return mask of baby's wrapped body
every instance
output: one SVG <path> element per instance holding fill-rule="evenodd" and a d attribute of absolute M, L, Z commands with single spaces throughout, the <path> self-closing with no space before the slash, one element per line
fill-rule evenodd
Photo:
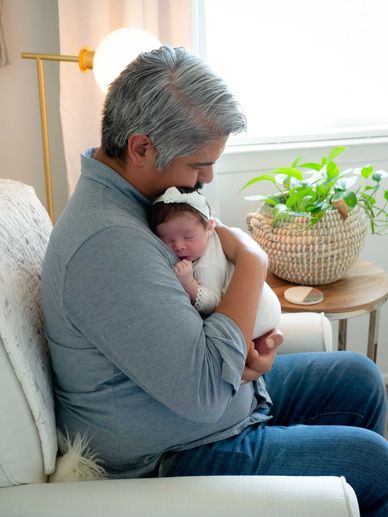
<path fill-rule="evenodd" d="M 193 264 L 193 273 L 195 278 L 200 286 L 195 304 L 195 308 L 204 316 L 211 314 L 216 309 L 230 282 L 234 270 L 234 266 L 226 257 L 223 251 L 220 240 L 215 231 L 211 236 L 205 253 Z M 277 327 L 279 322 L 281 310 L 279 300 L 267 283 L 264 283 L 263 289 L 258 308 L 253 336 L 254 339 Z"/>

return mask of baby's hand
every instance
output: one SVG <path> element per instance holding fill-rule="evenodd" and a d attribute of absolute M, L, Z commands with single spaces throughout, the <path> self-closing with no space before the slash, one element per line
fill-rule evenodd
<path fill-rule="evenodd" d="M 178 279 L 181 283 L 184 289 L 190 297 L 191 302 L 194 306 L 197 296 L 199 286 L 193 275 L 193 269 L 192 262 L 186 259 L 183 259 L 174 266 L 174 271 Z"/>
<path fill-rule="evenodd" d="M 184 259 L 179 262 L 174 266 L 174 270 L 178 278 L 182 285 L 185 289 L 194 281 L 193 272 L 192 262 L 186 259 Z"/>

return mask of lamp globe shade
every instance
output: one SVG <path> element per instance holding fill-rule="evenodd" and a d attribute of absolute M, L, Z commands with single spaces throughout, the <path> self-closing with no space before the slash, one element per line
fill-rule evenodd
<path fill-rule="evenodd" d="M 160 47 L 161 43 L 154 35 L 142 29 L 129 27 L 116 30 L 108 34 L 101 40 L 96 49 L 93 62 L 93 72 L 97 83 L 101 90 L 106 93 L 110 83 L 114 81 L 125 67 L 141 53 L 145 51 L 149 51 Z"/>

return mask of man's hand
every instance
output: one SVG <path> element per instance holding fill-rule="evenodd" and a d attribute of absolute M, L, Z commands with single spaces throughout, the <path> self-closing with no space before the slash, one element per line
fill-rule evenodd
<path fill-rule="evenodd" d="M 254 340 L 249 348 L 246 360 L 246 365 L 242 377 L 242 382 L 248 382 L 256 380 L 262 375 L 271 369 L 277 354 L 277 350 L 283 341 L 283 335 L 281 331 L 277 329 L 274 329 Z"/>

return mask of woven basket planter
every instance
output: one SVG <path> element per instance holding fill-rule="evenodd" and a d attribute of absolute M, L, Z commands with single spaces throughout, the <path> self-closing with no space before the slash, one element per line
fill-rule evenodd
<path fill-rule="evenodd" d="M 271 207 L 264 204 L 258 212 L 247 214 L 247 223 L 252 236 L 264 250 L 267 254 L 269 259 L 269 269 L 277 276 L 290 282 L 305 285 L 319 285 L 331 283 L 341 278 L 345 273 L 355 262 L 363 245 L 367 230 L 367 219 L 364 210 L 357 206 L 352 210 L 345 221 L 336 210 L 329 211 L 313 228 L 302 229 L 308 222 L 308 218 L 290 216 L 274 228 Z"/>

